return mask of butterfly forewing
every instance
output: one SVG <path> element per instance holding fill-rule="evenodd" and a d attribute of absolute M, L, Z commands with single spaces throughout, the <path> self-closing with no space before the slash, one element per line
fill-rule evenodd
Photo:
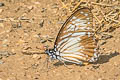
<path fill-rule="evenodd" d="M 92 23 L 93 20 L 91 10 L 87 8 L 82 8 L 84 9 L 80 9 L 73 13 L 66 21 L 63 25 L 59 32 L 55 42 L 55 45 L 58 51 L 60 52 L 61 60 L 75 63 L 80 63 L 84 61 L 85 62 L 90 60 L 95 54 L 96 48 L 96 44 L 94 36 L 94 31 Z"/>

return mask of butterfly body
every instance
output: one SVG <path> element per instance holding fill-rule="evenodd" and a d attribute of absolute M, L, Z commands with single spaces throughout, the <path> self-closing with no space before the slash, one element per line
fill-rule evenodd
<path fill-rule="evenodd" d="M 53 49 L 46 50 L 46 52 L 50 57 L 52 59 L 57 59 L 63 62 L 69 62 L 77 64 L 83 64 L 89 62 L 87 63 L 91 62 L 95 62 L 97 60 L 98 56 L 96 49 L 97 48 L 96 43 L 96 41 L 94 35 L 94 29 L 92 23 L 93 17 L 92 19 L 92 14 L 90 10 L 91 9 L 85 8 L 81 8 L 83 9 L 79 9 L 72 14 L 66 21 L 61 28 L 58 34 L 55 42 L 54 47 Z"/>

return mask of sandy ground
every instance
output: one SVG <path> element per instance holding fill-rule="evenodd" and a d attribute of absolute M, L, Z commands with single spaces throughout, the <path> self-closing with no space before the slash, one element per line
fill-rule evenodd
<path fill-rule="evenodd" d="M 119 0 L 92 0 L 87 4 L 89 5 L 82 5 L 81 3 L 81 6 L 91 6 L 93 7 L 92 12 L 97 15 L 93 17 L 95 20 L 94 25 L 99 28 L 101 24 L 103 24 L 97 35 L 99 39 L 98 45 L 100 46 L 99 51 L 101 54 L 99 61 L 95 64 L 91 64 L 84 66 L 80 66 L 72 64 L 67 66 L 71 68 L 72 69 L 69 69 L 62 64 L 60 64 L 57 62 L 46 62 L 47 56 L 46 54 L 42 54 L 43 46 L 48 46 L 52 48 L 56 37 L 59 30 L 64 22 L 72 12 L 71 10 L 73 9 L 78 2 L 74 0 L 0 0 L 0 2 L 4 3 L 4 6 L 0 5 L 0 80 L 120 80 L 120 54 L 119 56 L 120 50 L 120 31 L 119 24 L 118 24 L 120 20 L 120 4 Z M 32 53 L 23 53 L 24 50 L 31 52 Z M 103 19 L 104 23 L 99 21 Z M 99 20 L 96 19 L 98 18 Z M 108 19 L 111 18 L 113 19 Z"/>

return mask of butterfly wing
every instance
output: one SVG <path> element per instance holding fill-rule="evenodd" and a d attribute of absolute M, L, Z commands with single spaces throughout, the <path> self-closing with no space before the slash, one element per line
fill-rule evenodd
<path fill-rule="evenodd" d="M 93 19 L 92 14 L 90 10 L 91 9 L 85 8 L 81 8 L 83 9 L 80 9 L 74 12 L 66 21 L 63 25 L 59 32 L 55 42 L 55 46 L 56 48 L 60 53 L 61 60 L 75 63 L 87 62 L 89 61 L 93 62 L 94 61 L 93 58 L 94 57 L 96 56 L 96 44 L 94 36 L 94 31 L 92 23 Z"/>

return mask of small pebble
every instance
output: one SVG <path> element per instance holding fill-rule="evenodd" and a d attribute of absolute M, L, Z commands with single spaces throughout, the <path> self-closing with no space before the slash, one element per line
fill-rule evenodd
<path fill-rule="evenodd" d="M 34 9 L 33 8 L 33 6 L 28 6 L 27 8 L 30 10 Z"/>
<path fill-rule="evenodd" d="M 39 24 L 41 28 L 42 26 L 43 28 L 44 21 L 45 20 L 41 20 Z"/>
<path fill-rule="evenodd" d="M 8 42 L 8 39 L 4 39 L 2 43 L 5 44 Z"/>
<path fill-rule="evenodd" d="M 21 23 L 13 23 L 12 26 L 14 28 L 21 28 L 22 27 Z"/>
<path fill-rule="evenodd" d="M 58 4 L 56 3 L 55 2 L 52 6 L 52 8 L 58 8 Z"/>
<path fill-rule="evenodd" d="M 0 80 L 4 80 L 2 79 L 0 78 Z"/>
<path fill-rule="evenodd" d="M 4 19 L 0 19 L 0 23 L 3 23 Z"/>
<path fill-rule="evenodd" d="M 0 23 L 0 27 L 4 28 L 4 27 L 3 23 Z"/>
<path fill-rule="evenodd" d="M 4 6 L 4 3 L 0 2 L 0 7 Z"/>
<path fill-rule="evenodd" d="M 38 54 L 34 54 L 32 58 L 34 58 L 34 59 L 38 57 L 39 55 Z"/>
<path fill-rule="evenodd" d="M 34 35 L 35 38 L 39 38 L 39 35 Z"/>
<path fill-rule="evenodd" d="M 62 21 L 58 21 L 58 24 L 64 24 L 66 22 Z"/>
<path fill-rule="evenodd" d="M 102 80 L 100 77 L 98 80 Z"/>
<path fill-rule="evenodd" d="M 0 64 L 3 64 L 5 62 L 1 61 L 0 60 Z"/>
<path fill-rule="evenodd" d="M 38 80 L 40 78 L 37 77 L 33 78 Z"/>
<path fill-rule="evenodd" d="M 3 56 L 9 56 L 9 52 L 5 51 L 0 51 L 0 55 Z"/>
<path fill-rule="evenodd" d="M 3 9 L 0 9 L 0 13 L 4 12 L 3 11 Z"/>
<path fill-rule="evenodd" d="M 33 64 L 32 67 L 34 69 L 36 69 L 37 68 L 39 64 Z"/>
<path fill-rule="evenodd" d="M 2 56 L 7 57 L 11 56 L 9 55 L 14 55 L 16 54 L 8 51 L 0 51 L 0 56 L 4 57 Z"/>
<path fill-rule="evenodd" d="M 40 42 L 43 43 L 47 42 L 47 40 L 41 39 Z"/>
<path fill-rule="evenodd" d="M 2 56 L 0 56 L 0 59 L 2 59 Z"/>
<path fill-rule="evenodd" d="M 36 4 L 40 4 L 40 2 L 33 2 Z"/>
<path fill-rule="evenodd" d="M 42 8 L 41 12 L 43 13 L 44 12 L 48 9 L 44 8 Z"/>
<path fill-rule="evenodd" d="M 93 65 L 92 67 L 95 69 L 99 68 L 100 65 Z"/>
<path fill-rule="evenodd" d="M 24 16 L 20 17 L 20 20 L 30 20 L 30 19 Z"/>

